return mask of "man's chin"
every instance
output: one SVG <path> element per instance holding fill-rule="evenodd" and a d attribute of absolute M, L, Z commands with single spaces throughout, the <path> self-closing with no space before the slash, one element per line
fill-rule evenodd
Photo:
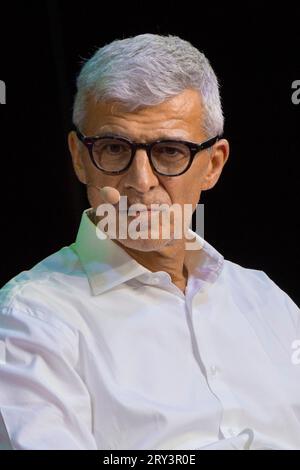
<path fill-rule="evenodd" d="M 132 249 L 139 251 L 147 252 L 154 251 L 159 251 L 166 247 L 171 245 L 174 243 L 174 239 L 142 239 L 140 238 L 135 240 L 128 238 L 126 239 L 115 239 L 114 241 L 123 246 Z"/>

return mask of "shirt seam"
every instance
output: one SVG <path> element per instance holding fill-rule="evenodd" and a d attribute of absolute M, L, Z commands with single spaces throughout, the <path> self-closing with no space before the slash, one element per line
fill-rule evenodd
<path fill-rule="evenodd" d="M 68 342 L 69 346 L 74 347 L 74 341 L 71 340 L 71 334 L 70 335 L 64 331 L 63 333 L 61 329 L 56 325 L 39 316 L 35 315 L 33 310 L 29 306 L 27 311 L 22 310 L 17 308 L 10 304 L 9 306 L 1 306 L 0 311 L 2 315 L 13 316 L 13 312 L 15 311 L 19 313 L 23 316 L 29 318 L 33 318 L 40 321 L 44 324 L 51 328 L 53 328 L 66 338 Z M 78 338 L 78 332 L 73 331 L 71 327 L 67 325 L 59 319 L 55 317 L 54 321 L 61 324 L 65 331 L 65 329 L 71 333 L 74 340 L 77 342 Z M 44 313 L 39 309 L 35 309 L 36 313 L 41 313 L 44 317 Z M 75 362 L 78 363 L 78 357 Z"/>

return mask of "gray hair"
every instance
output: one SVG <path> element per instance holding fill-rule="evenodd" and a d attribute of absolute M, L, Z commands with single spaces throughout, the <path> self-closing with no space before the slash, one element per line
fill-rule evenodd
<path fill-rule="evenodd" d="M 203 130 L 208 136 L 222 134 L 224 122 L 217 78 L 206 56 L 187 41 L 172 35 L 166 36 L 151 34 L 142 34 L 137 36 L 114 41 L 98 49 L 92 57 L 85 62 L 77 78 L 77 91 L 74 102 L 73 113 L 73 123 L 79 128 L 83 127 L 86 111 L 86 99 L 91 94 L 97 101 L 117 101 L 124 105 L 129 112 L 145 106 L 160 104 L 167 99 L 179 94 L 186 89 L 196 89 L 200 94 L 205 112 L 204 117 Z"/>

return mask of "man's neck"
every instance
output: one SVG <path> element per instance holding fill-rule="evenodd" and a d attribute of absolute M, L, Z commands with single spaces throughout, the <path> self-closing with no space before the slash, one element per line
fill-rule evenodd
<path fill-rule="evenodd" d="M 112 240 L 122 248 L 134 259 L 152 272 L 163 271 L 167 272 L 170 276 L 174 284 L 184 293 L 187 284 L 188 272 L 184 263 L 185 255 L 185 238 L 182 239 L 178 239 L 168 246 L 159 251 L 142 251 L 131 248 L 124 245 L 116 239 Z M 92 222 L 97 226 L 97 218 L 93 211 L 89 216 Z"/>
<path fill-rule="evenodd" d="M 159 251 L 142 251 L 133 249 L 125 246 L 117 240 L 113 240 L 122 248 L 134 259 L 152 272 L 163 271 L 167 272 L 170 276 L 174 284 L 175 284 L 184 294 L 187 282 L 188 274 L 184 261 L 185 256 L 184 241 L 180 240 L 176 240 L 176 243 L 168 246 Z"/>

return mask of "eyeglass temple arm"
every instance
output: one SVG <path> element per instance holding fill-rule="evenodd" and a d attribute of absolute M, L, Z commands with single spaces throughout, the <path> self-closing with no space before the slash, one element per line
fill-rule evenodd
<path fill-rule="evenodd" d="M 199 145 L 201 151 L 208 148 L 215 144 L 217 141 L 221 139 L 222 135 L 218 135 L 206 141 Z"/>

